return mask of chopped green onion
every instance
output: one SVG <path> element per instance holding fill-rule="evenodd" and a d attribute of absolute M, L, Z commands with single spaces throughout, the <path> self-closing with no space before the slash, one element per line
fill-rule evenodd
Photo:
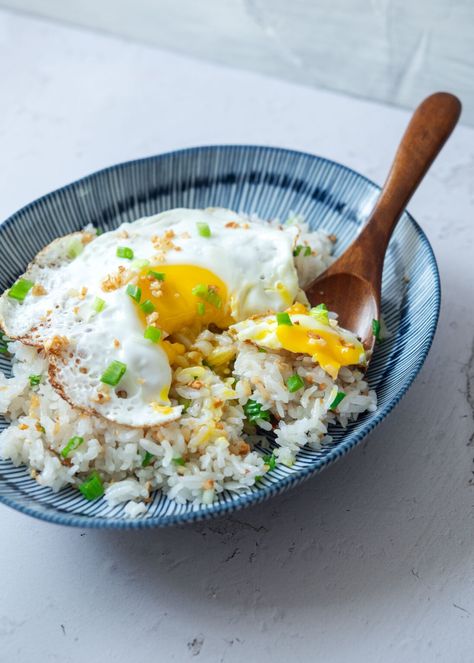
<path fill-rule="evenodd" d="M 11 339 L 8 339 L 0 330 L 0 354 L 8 354 L 8 350 L 7 343 Z"/>
<path fill-rule="evenodd" d="M 145 259 L 135 259 L 131 264 L 132 269 L 140 270 L 144 267 L 149 265 L 150 264 L 149 260 Z"/>
<path fill-rule="evenodd" d="M 30 375 L 29 378 L 30 386 L 36 386 L 40 384 L 41 379 L 41 375 Z"/>
<path fill-rule="evenodd" d="M 131 260 L 132 260 L 134 256 L 134 252 L 133 251 L 130 247 L 120 246 L 121 247 L 117 247 L 116 253 L 117 257 L 126 259 Z"/>
<path fill-rule="evenodd" d="M 147 467 L 151 462 L 154 457 L 154 455 L 147 451 L 146 450 L 142 463 L 142 467 Z"/>
<path fill-rule="evenodd" d="M 178 403 L 183 406 L 183 413 L 187 412 L 192 403 L 192 400 L 183 398 L 179 397 L 181 398 L 178 398 Z"/>
<path fill-rule="evenodd" d="M 304 387 L 304 383 L 303 379 L 297 374 L 294 374 L 288 378 L 286 382 L 289 393 L 293 393 Z"/>
<path fill-rule="evenodd" d="M 93 471 L 83 483 L 79 487 L 80 491 L 87 500 L 93 500 L 100 497 L 104 494 L 104 487 L 100 476 L 97 471 Z"/>
<path fill-rule="evenodd" d="M 329 318 L 327 306 L 323 302 L 317 306 L 310 309 L 309 313 L 313 317 L 320 322 L 327 325 L 329 324 Z"/>
<path fill-rule="evenodd" d="M 258 420 L 270 421 L 270 412 L 267 410 L 262 410 L 262 405 L 254 400 L 249 399 L 243 407 L 244 412 L 249 422 L 253 423 Z"/>
<path fill-rule="evenodd" d="M 338 391 L 337 394 L 334 399 L 330 405 L 330 409 L 333 410 L 339 405 L 341 401 L 345 398 L 346 394 L 342 391 Z"/>
<path fill-rule="evenodd" d="M 269 470 L 267 471 L 271 471 L 275 469 L 276 465 L 276 457 L 274 453 L 270 454 L 272 455 L 267 455 L 263 457 L 265 464 L 269 466 Z"/>
<path fill-rule="evenodd" d="M 267 350 L 262 347 L 258 347 L 258 352 L 261 353 L 267 353 Z"/>
<path fill-rule="evenodd" d="M 101 382 L 107 384 L 111 386 L 115 386 L 119 383 L 126 371 L 126 364 L 116 360 L 113 360 L 109 365 L 104 372 L 101 377 Z"/>
<path fill-rule="evenodd" d="M 158 328 L 153 326 L 148 326 L 145 330 L 144 334 L 144 338 L 148 339 L 154 343 L 156 343 L 161 339 L 162 333 L 161 329 Z"/>
<path fill-rule="evenodd" d="M 373 335 L 374 335 L 377 342 L 380 341 L 380 330 L 381 326 L 379 321 L 373 318 L 372 323 L 372 329 Z"/>
<path fill-rule="evenodd" d="M 206 298 L 208 292 L 208 288 L 209 287 L 204 284 L 197 284 L 192 290 L 192 294 L 198 297 Z"/>
<path fill-rule="evenodd" d="M 197 307 L 197 311 L 198 315 L 202 315 L 201 316 L 205 314 L 205 304 L 202 302 L 198 302 Z"/>
<path fill-rule="evenodd" d="M 80 239 L 75 236 L 69 243 L 67 253 L 67 257 L 71 259 L 75 259 L 81 254 L 84 249 L 84 245 Z"/>
<path fill-rule="evenodd" d="M 276 316 L 277 324 L 279 325 L 283 325 L 292 326 L 292 323 L 293 324 L 289 315 L 286 311 L 281 313 L 277 313 Z"/>
<path fill-rule="evenodd" d="M 97 237 L 103 234 L 104 232 L 104 230 L 100 228 L 96 228 L 96 235 Z"/>
<path fill-rule="evenodd" d="M 208 224 L 204 222 L 197 222 L 196 225 L 198 230 L 199 236 L 207 238 L 211 237 L 211 232 L 210 228 Z"/>
<path fill-rule="evenodd" d="M 263 477 L 261 475 L 257 475 L 256 477 L 255 475 L 254 481 L 255 479 L 255 483 L 256 483 L 262 480 Z"/>
<path fill-rule="evenodd" d="M 141 310 L 147 315 L 153 313 L 155 310 L 155 305 L 148 299 L 147 298 L 140 306 Z"/>
<path fill-rule="evenodd" d="M 95 297 L 94 301 L 92 305 L 93 310 L 97 313 L 99 313 L 103 311 L 106 305 L 106 301 L 99 297 Z"/>
<path fill-rule="evenodd" d="M 40 424 L 36 424 L 37 430 L 42 433 L 44 434 L 46 432 L 44 427 Z"/>
<path fill-rule="evenodd" d="M 303 250 L 303 256 L 307 256 L 311 255 L 311 247 L 303 245 L 297 245 L 293 251 L 293 256 L 298 257 Z"/>
<path fill-rule="evenodd" d="M 149 275 L 147 276 L 151 276 L 157 280 L 162 281 L 166 280 L 165 279 L 165 274 L 160 272 L 157 272 L 153 270 L 149 270 L 147 274 Z"/>
<path fill-rule="evenodd" d="M 187 463 L 186 462 L 183 457 L 176 457 L 172 459 L 173 462 L 178 465 L 183 466 Z"/>
<path fill-rule="evenodd" d="M 140 287 L 136 285 L 132 284 L 128 284 L 127 288 L 126 289 L 126 293 L 137 303 L 141 302 L 140 301 L 142 292 Z"/>
<path fill-rule="evenodd" d="M 8 292 L 8 296 L 19 301 L 23 301 L 28 293 L 34 285 L 34 282 L 26 279 L 20 278 L 10 289 Z"/>
<path fill-rule="evenodd" d="M 213 286 L 209 286 L 208 290 L 207 301 L 216 308 L 221 308 L 222 302 L 221 298 L 216 291 L 211 287 Z"/>
<path fill-rule="evenodd" d="M 203 299 L 212 305 L 216 308 L 221 308 L 222 302 L 221 297 L 218 295 L 216 287 L 211 285 L 207 286 L 201 283 L 196 285 L 192 290 L 192 294 Z"/>
<path fill-rule="evenodd" d="M 183 413 L 184 413 L 188 410 L 192 403 L 192 401 L 191 399 L 187 399 L 180 397 L 178 399 L 178 403 L 183 406 Z"/>
<path fill-rule="evenodd" d="M 60 453 L 63 458 L 67 458 L 70 453 L 74 450 L 78 448 L 84 442 L 84 438 L 79 436 L 73 436 L 62 450 Z"/>

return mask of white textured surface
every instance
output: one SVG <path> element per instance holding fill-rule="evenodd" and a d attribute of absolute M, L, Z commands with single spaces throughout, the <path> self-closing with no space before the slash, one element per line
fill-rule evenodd
<path fill-rule="evenodd" d="M 463 121 L 474 125 L 474 3 L 469 0 L 306 0 L 156 0 L 0 0 L 0 4 L 121 35 L 220 63 L 275 75 L 291 81 L 347 92 L 360 96 L 412 107 L 433 90 L 446 88 L 462 96 L 467 104 Z"/>
<path fill-rule="evenodd" d="M 0 660 L 6 662 L 163 661 L 316 661 L 386 663 L 472 660 L 474 648 L 474 488 L 470 483 L 474 450 L 467 445 L 473 433 L 474 382 L 472 353 L 473 303 L 474 130 L 459 128 L 409 207 L 432 241 L 441 269 L 444 301 L 438 333 L 426 364 L 408 395 L 385 422 L 355 452 L 298 489 L 230 518 L 185 528 L 143 532 L 79 531 L 35 521 L 6 508 L 0 507 Z M 0 219 L 40 194 L 113 162 L 189 145 L 213 142 L 259 142 L 308 150 L 346 163 L 381 183 L 409 115 L 405 112 L 206 65 L 143 47 L 0 13 L 0 79 L 3 85 L 0 112 Z"/>

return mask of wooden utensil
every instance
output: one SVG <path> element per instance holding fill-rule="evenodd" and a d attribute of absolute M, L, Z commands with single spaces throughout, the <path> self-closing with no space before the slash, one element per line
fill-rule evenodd
<path fill-rule="evenodd" d="M 458 98 L 449 93 L 439 92 L 426 98 L 415 111 L 397 150 L 391 169 L 374 209 L 358 237 L 338 259 L 305 290 L 311 305 L 325 303 L 329 310 L 338 313 L 340 326 L 354 332 L 362 341 L 366 350 L 372 350 L 374 343 L 373 320 L 379 320 L 380 312 L 382 270 L 387 246 L 394 229 L 408 202 L 454 128 L 460 116 L 461 104 Z"/>

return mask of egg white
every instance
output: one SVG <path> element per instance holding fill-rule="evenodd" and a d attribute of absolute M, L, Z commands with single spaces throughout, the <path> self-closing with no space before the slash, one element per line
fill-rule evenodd
<path fill-rule="evenodd" d="M 44 287 L 45 294 L 37 296 L 30 292 L 22 303 L 8 297 L 8 290 L 0 299 L 0 323 L 7 335 L 44 349 L 50 358 L 50 374 L 52 383 L 71 404 L 117 423 L 130 426 L 155 426 L 180 417 L 181 406 L 170 406 L 166 396 L 171 380 L 171 370 L 167 355 L 159 344 L 154 344 L 143 337 L 143 327 L 132 301 L 125 293 L 126 286 L 105 292 L 100 285 L 120 267 L 132 268 L 133 262 L 116 256 L 118 246 L 131 247 L 135 258 L 156 264 L 156 248 L 151 239 L 171 229 L 174 233 L 176 249 L 169 250 L 163 258 L 166 264 L 196 265 L 212 270 L 227 286 L 232 317 L 238 322 L 256 314 L 284 310 L 301 294 L 293 258 L 293 249 L 298 232 L 296 228 L 282 229 L 262 223 L 249 223 L 233 212 L 221 209 L 201 210 L 177 209 L 130 223 L 125 223 L 117 229 L 92 239 L 74 259 L 68 257 L 72 241 L 86 242 L 89 238 L 84 232 L 56 240 L 39 254 L 23 276 Z M 103 372 L 114 359 L 127 365 L 126 373 L 116 388 L 103 386 L 100 379 Z M 199 235 L 197 222 L 208 224 L 212 232 L 208 239 Z M 104 310 L 97 314 L 92 307 L 97 296 L 105 301 Z M 67 339 L 65 345 L 55 349 L 54 339 Z"/>

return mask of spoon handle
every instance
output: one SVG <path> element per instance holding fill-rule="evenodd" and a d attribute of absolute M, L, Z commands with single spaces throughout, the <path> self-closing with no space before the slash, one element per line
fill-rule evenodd
<path fill-rule="evenodd" d="M 384 258 L 388 242 L 399 219 L 416 189 L 457 123 L 461 110 L 461 103 L 456 96 L 442 91 L 428 97 L 417 107 L 403 136 L 395 156 L 392 166 L 377 202 L 366 224 L 356 240 L 342 256 L 329 268 L 328 273 L 332 273 L 349 271 L 369 281 L 377 288 L 380 282 Z"/>

